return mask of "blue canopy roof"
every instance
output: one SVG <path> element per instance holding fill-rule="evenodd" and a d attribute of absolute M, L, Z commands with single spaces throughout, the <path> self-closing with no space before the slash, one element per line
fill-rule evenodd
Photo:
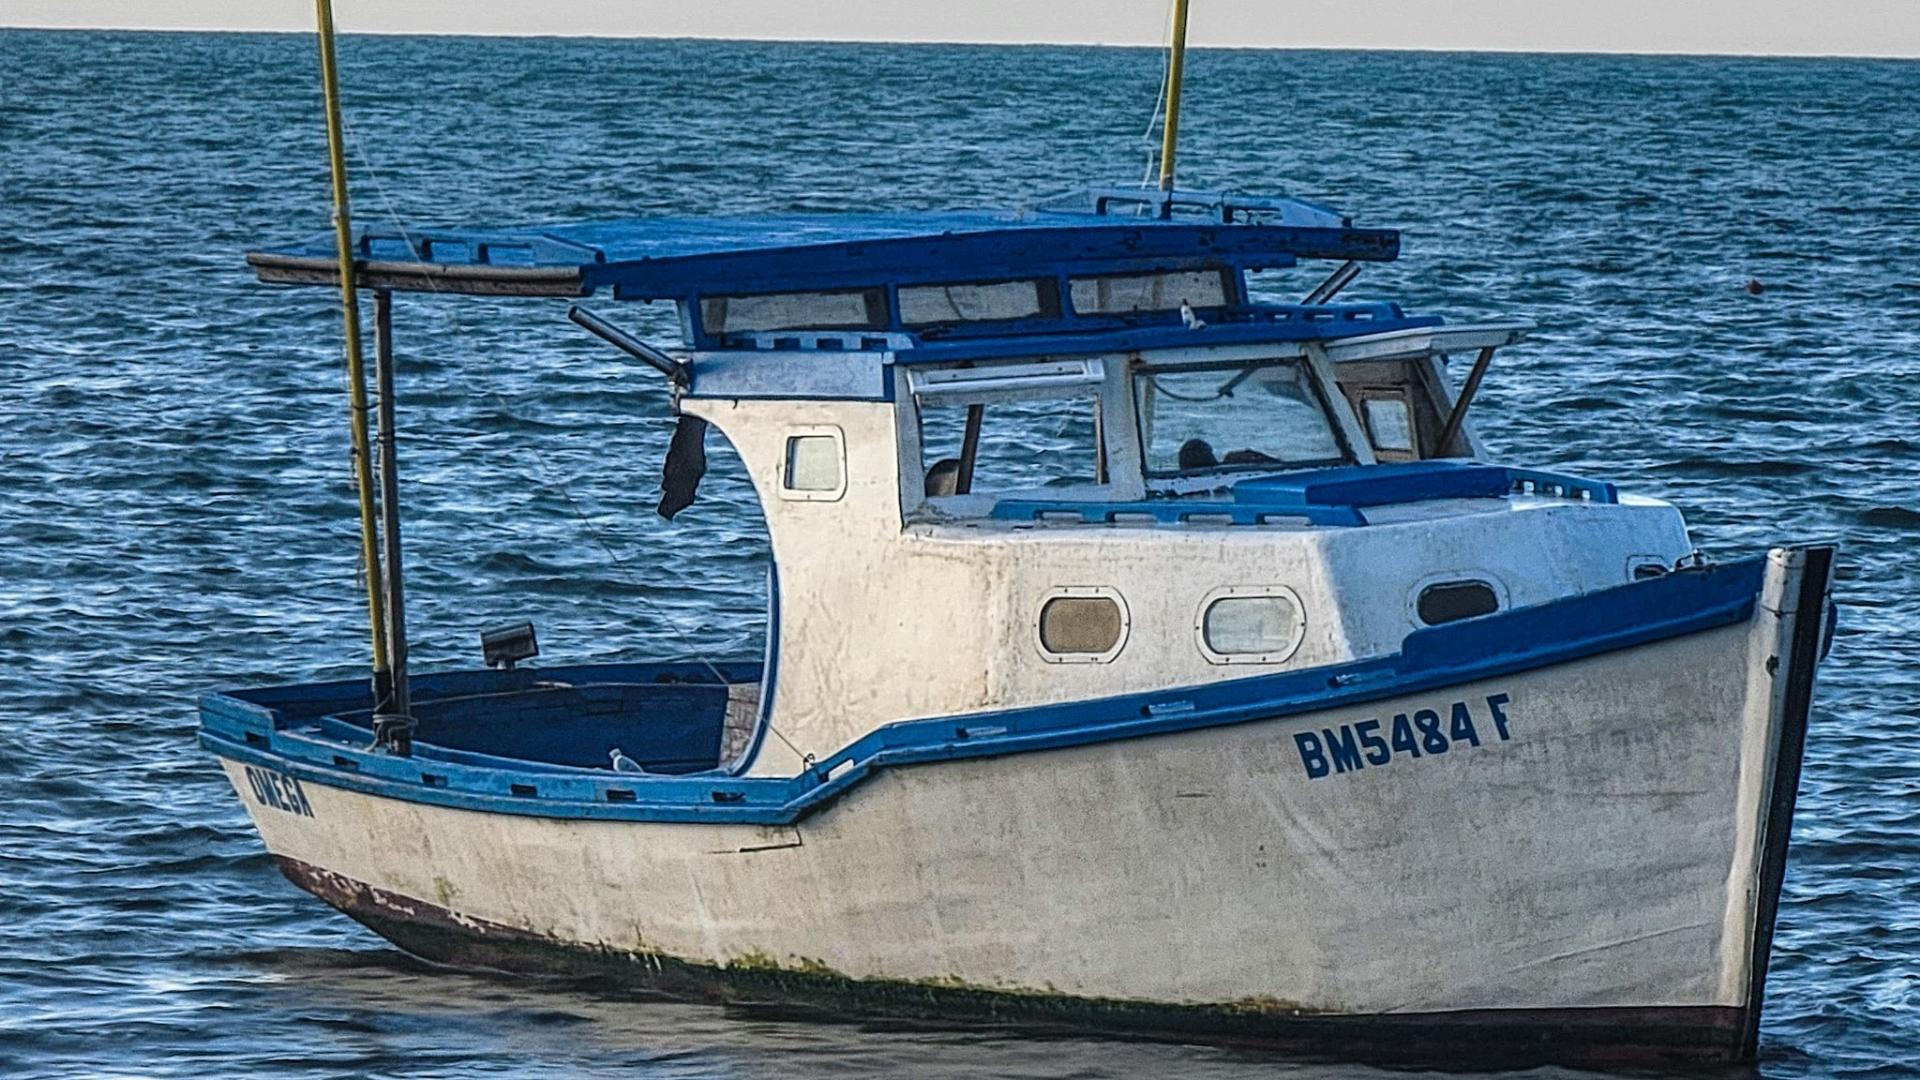
<path fill-rule="evenodd" d="M 1034 210 L 906 212 L 612 220 L 492 229 L 361 229 L 355 238 L 365 287 L 476 294 L 585 296 L 609 288 L 618 299 L 685 299 L 711 292 L 741 293 L 1213 266 L 1253 269 L 1290 266 L 1301 258 L 1384 261 L 1397 257 L 1399 237 L 1395 230 L 1357 228 L 1334 211 L 1292 199 L 1110 188 L 1089 190 Z M 262 281 L 327 285 L 336 282 L 334 241 L 330 232 L 290 246 L 248 253 Z"/>

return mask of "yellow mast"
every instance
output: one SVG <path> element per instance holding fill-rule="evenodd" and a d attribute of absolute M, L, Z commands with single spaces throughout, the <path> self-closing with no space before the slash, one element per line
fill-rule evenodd
<path fill-rule="evenodd" d="M 1159 190 L 1166 192 L 1174 188 L 1176 151 L 1183 70 L 1188 18 L 1188 0 L 1174 0 L 1171 44 L 1167 73 L 1166 100 L 1163 124 L 1163 137 L 1160 161 Z"/>
<path fill-rule="evenodd" d="M 381 710 L 392 691 L 392 674 L 385 633 L 382 575 L 376 535 L 375 510 L 369 446 L 369 403 L 365 382 L 357 286 L 343 145 L 344 141 L 334 43 L 334 24 L 330 0 L 316 0 L 321 73 L 325 99 L 334 217 L 345 333 L 345 350 L 350 399 L 351 454 L 358 496 L 371 637 L 376 712 Z"/>

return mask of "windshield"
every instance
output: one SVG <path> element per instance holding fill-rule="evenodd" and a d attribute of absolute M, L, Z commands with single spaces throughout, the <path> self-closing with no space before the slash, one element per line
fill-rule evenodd
<path fill-rule="evenodd" d="M 1134 384 L 1146 473 L 1150 476 L 1188 475 L 1220 469 L 1318 466 L 1344 463 L 1347 458 L 1325 406 L 1302 363 L 1291 360 L 1197 368 L 1144 368 L 1134 375 Z"/>

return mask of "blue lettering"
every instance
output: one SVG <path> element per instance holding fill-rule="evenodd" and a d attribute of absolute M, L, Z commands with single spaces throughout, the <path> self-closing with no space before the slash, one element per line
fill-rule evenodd
<path fill-rule="evenodd" d="M 1458 747 L 1480 747 L 1484 745 L 1473 704 L 1466 701 L 1455 701 L 1393 715 L 1391 721 L 1379 717 L 1348 725 L 1298 732 L 1293 737 L 1308 780 L 1390 765 L 1399 754 L 1414 759 L 1443 755 Z M 1495 693 L 1484 698 L 1499 741 L 1511 741 L 1508 693 Z M 287 776 L 284 781 L 292 786 L 290 797 L 297 800 L 299 811 L 311 815 L 297 781 Z"/>
<path fill-rule="evenodd" d="M 289 810 L 307 817 L 314 816 L 309 803 L 304 795 L 304 791 L 296 777 L 283 775 L 281 778 L 286 786 L 284 794 L 289 804 Z"/>
<path fill-rule="evenodd" d="M 1406 714 L 1397 714 L 1394 719 L 1392 729 L 1392 749 L 1398 753 L 1405 753 L 1416 759 L 1422 756 Z"/>
<path fill-rule="evenodd" d="M 1364 767 L 1359 751 L 1355 743 L 1354 731 L 1344 724 L 1339 730 L 1338 736 L 1330 729 L 1322 729 L 1322 735 L 1325 740 L 1336 771 L 1342 773 L 1359 770 Z"/>
<path fill-rule="evenodd" d="M 1510 697 L 1506 694 L 1500 693 L 1488 696 L 1486 700 L 1494 721 L 1499 738 L 1503 741 L 1510 740 L 1510 735 L 1508 725 L 1508 718 L 1502 706 L 1510 703 Z"/>
<path fill-rule="evenodd" d="M 1327 776 L 1331 770 L 1329 763 L 1323 751 L 1321 741 L 1315 733 L 1309 731 L 1297 733 L 1294 736 L 1308 779 L 1316 779 Z"/>
<path fill-rule="evenodd" d="M 257 802 L 265 804 L 267 800 L 264 792 L 262 779 L 259 773 L 251 766 L 244 766 L 244 772 Z"/>
<path fill-rule="evenodd" d="M 250 766 L 243 766 L 249 786 L 252 790 L 257 802 L 291 813 L 314 818 L 314 813 L 301 785 L 296 778 L 270 770 L 260 769 Z"/>
<path fill-rule="evenodd" d="M 1454 702 L 1451 707 L 1450 736 L 1454 743 L 1465 742 L 1476 747 L 1481 745 L 1472 717 L 1471 712 L 1465 702 Z"/>
<path fill-rule="evenodd" d="M 277 775 L 268 772 L 262 774 L 262 787 L 268 804 L 278 809 L 286 810 L 287 808 L 282 801 L 277 784 Z"/>
<path fill-rule="evenodd" d="M 1377 733 L 1381 725 L 1379 720 L 1369 720 L 1355 725 L 1353 730 L 1358 737 L 1359 744 L 1365 749 L 1366 760 L 1373 765 L 1385 765 L 1391 760 L 1392 752 L 1385 740 Z"/>

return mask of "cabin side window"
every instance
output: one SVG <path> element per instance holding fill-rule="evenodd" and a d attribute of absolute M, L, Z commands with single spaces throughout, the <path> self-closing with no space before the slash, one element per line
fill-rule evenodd
<path fill-rule="evenodd" d="M 1377 459 L 1383 461 L 1409 461 L 1418 457 L 1418 449 L 1411 407 L 1406 392 L 1398 390 L 1369 390 L 1360 392 L 1361 419 Z"/>
<path fill-rule="evenodd" d="M 887 323 L 885 291 L 878 288 L 850 290 L 727 296 L 703 296 L 700 302 L 702 326 L 708 335 L 718 337 L 733 333 L 794 329 L 864 329 L 884 327 Z"/>
<path fill-rule="evenodd" d="M 1060 308 L 1057 284 L 1044 278 L 1007 281 L 955 283 L 920 286 L 902 286 L 898 291 L 899 312 L 902 325 L 918 328 L 954 323 L 987 322 L 1060 317 Z"/>
<path fill-rule="evenodd" d="M 1307 366 L 1298 359 L 1182 368 L 1140 367 L 1133 376 L 1136 410 L 1147 476 L 1174 477 L 1229 469 L 1328 466 L 1352 461 Z"/>
<path fill-rule="evenodd" d="M 1073 309 L 1080 314 L 1123 314 L 1146 311 L 1170 311 L 1179 309 L 1183 303 L 1195 309 L 1224 307 L 1230 303 L 1231 293 L 1225 271 L 1217 269 L 1076 277 L 1069 280 L 1069 294 Z"/>
<path fill-rule="evenodd" d="M 781 463 L 780 487 L 783 498 L 804 501 L 835 501 L 846 491 L 844 439 L 839 427 L 823 426 L 803 429 L 788 435 Z"/>
<path fill-rule="evenodd" d="M 1037 620 L 1037 641 L 1043 657 L 1053 663 L 1103 663 L 1113 660 L 1124 647 L 1130 627 L 1129 613 L 1118 591 L 1102 587 L 1069 587 L 1054 590 L 1043 600 Z"/>
<path fill-rule="evenodd" d="M 1054 400 L 980 405 L 925 404 L 921 406 L 922 459 L 926 466 L 925 496 L 936 497 L 1096 484 L 1101 481 L 1095 398 L 1089 396 Z"/>
<path fill-rule="evenodd" d="M 1333 365 L 1339 392 L 1346 397 L 1378 461 L 1395 462 L 1449 456 L 1449 449 L 1435 445 L 1452 408 L 1444 399 L 1437 398 L 1428 369 L 1433 363 L 1427 356 L 1414 359 L 1342 360 Z M 1451 442 L 1462 453 L 1469 453 L 1461 436 L 1455 435 Z"/>
<path fill-rule="evenodd" d="M 930 499 L 1106 484 L 1106 460 L 1099 397 L 1106 370 L 1103 359 L 1089 358 L 910 369 L 907 374 L 924 478 L 923 496 Z M 946 513 L 985 513 L 990 499 L 972 503 L 962 500 L 943 505 Z"/>

